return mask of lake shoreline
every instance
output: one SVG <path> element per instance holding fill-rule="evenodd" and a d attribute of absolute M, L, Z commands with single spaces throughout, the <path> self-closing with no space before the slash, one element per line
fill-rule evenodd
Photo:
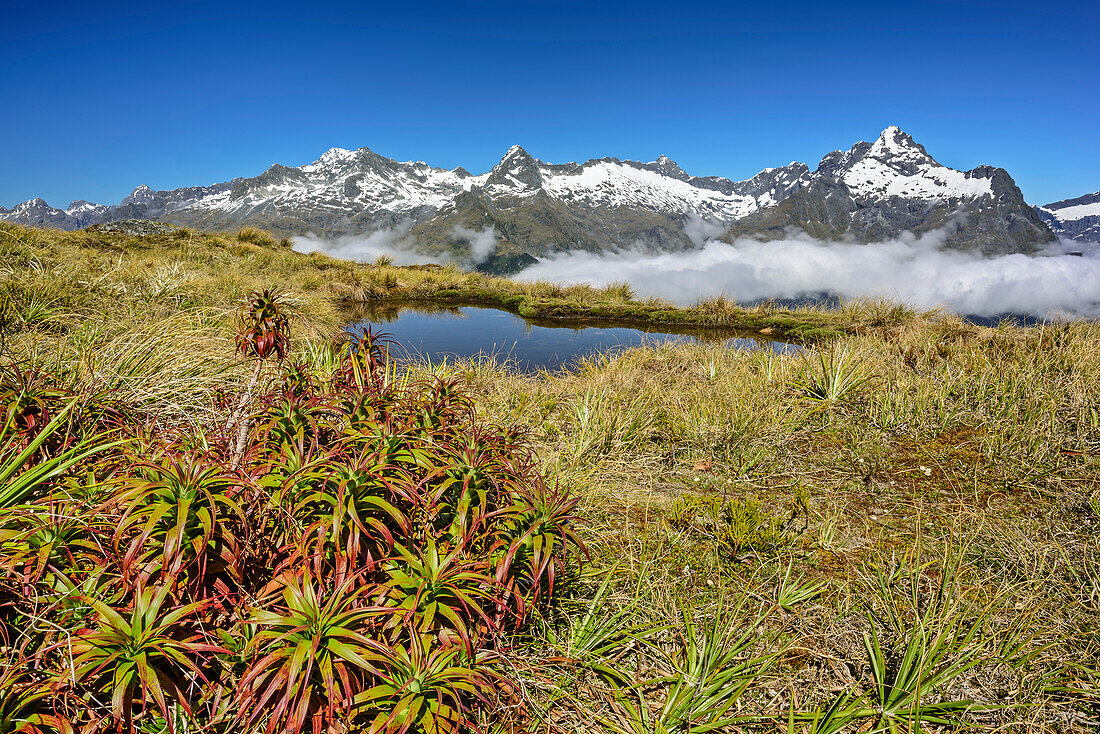
<path fill-rule="evenodd" d="M 353 319 L 361 309 L 363 313 L 397 313 L 404 310 L 423 310 L 427 312 L 441 312 L 466 308 L 479 308 L 490 309 L 518 316 L 532 325 L 550 328 L 629 328 L 647 332 L 690 336 L 704 340 L 716 341 L 732 338 L 756 338 L 800 344 L 794 333 L 787 341 L 775 328 L 766 326 L 756 329 L 729 323 L 710 323 L 700 320 L 646 318 L 629 314 L 621 315 L 616 311 L 594 308 L 569 312 L 547 312 L 537 309 L 524 309 L 513 305 L 460 298 L 427 297 L 418 299 L 400 298 L 356 303 L 349 306 L 349 314 Z"/>
<path fill-rule="evenodd" d="M 738 309 L 734 312 L 709 312 L 667 304 L 627 303 L 590 303 L 561 299 L 539 299 L 520 294 L 479 289 L 443 289 L 429 296 L 400 296 L 344 301 L 342 305 L 347 308 L 370 304 L 387 304 L 397 306 L 412 304 L 428 304 L 459 307 L 489 307 L 509 312 L 536 323 L 583 327 L 613 323 L 617 325 L 661 330 L 670 333 L 694 334 L 701 331 L 750 337 L 757 335 L 790 342 L 811 343 L 826 341 L 843 335 L 847 331 L 822 311 L 802 313 L 776 312 L 766 306 L 756 311 Z"/>
<path fill-rule="evenodd" d="M 354 339 L 366 329 L 390 341 L 413 360 L 421 359 L 430 363 L 487 358 L 506 362 L 520 372 L 533 373 L 543 370 L 567 370 L 587 357 L 598 354 L 609 355 L 636 347 L 662 347 L 691 343 L 710 344 L 741 352 L 764 350 L 788 354 L 801 351 L 802 345 L 772 339 L 763 334 L 728 329 L 674 326 L 666 330 L 652 325 L 610 320 L 577 320 L 530 319 L 513 312 L 491 306 L 469 304 L 444 306 L 433 302 L 385 304 L 348 312 L 352 322 L 347 329 Z"/>

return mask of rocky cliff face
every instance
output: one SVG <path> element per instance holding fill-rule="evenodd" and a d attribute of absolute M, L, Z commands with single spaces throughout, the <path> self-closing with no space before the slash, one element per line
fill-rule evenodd
<path fill-rule="evenodd" d="M 873 143 L 860 142 L 847 151 L 836 151 L 825 156 L 807 184 L 775 206 L 755 212 L 737 221 L 727 233 L 727 238 L 749 236 L 765 239 L 779 238 L 794 228 L 824 239 L 853 238 L 864 242 L 891 239 L 906 231 L 919 234 L 943 228 L 949 248 L 978 250 L 987 255 L 1036 251 L 1055 237 L 1025 200 L 1007 171 L 985 165 L 963 173 L 941 165 L 907 134 L 891 126 Z"/>
<path fill-rule="evenodd" d="M 822 238 L 887 239 L 906 231 L 918 233 L 947 227 L 949 246 L 988 252 L 1031 252 L 1053 238 L 1046 214 L 1027 205 L 1007 172 L 986 166 L 962 173 L 941 165 L 899 128 L 890 127 L 875 141 L 826 155 L 814 172 L 801 162 L 765 170 L 745 181 L 689 175 L 666 155 L 647 163 L 606 157 L 580 163 L 548 164 L 514 145 L 489 172 L 474 176 L 462 167 L 447 171 L 421 162 L 398 162 L 363 148 L 353 151 L 333 148 L 311 164 L 295 167 L 275 165 L 260 175 L 207 186 L 157 191 L 141 185 L 115 207 L 75 201 L 67 210 L 53 209 L 39 198 L 0 212 L 0 219 L 33 225 L 73 229 L 125 219 L 153 219 L 210 230 L 229 230 L 252 224 L 282 235 L 313 233 L 332 236 L 365 233 L 397 226 L 409 228 L 412 240 L 429 252 L 470 253 L 475 233 L 493 230 L 499 258 L 518 263 L 559 251 L 620 249 L 680 250 L 697 246 L 702 233 L 775 239 L 796 228 Z"/>

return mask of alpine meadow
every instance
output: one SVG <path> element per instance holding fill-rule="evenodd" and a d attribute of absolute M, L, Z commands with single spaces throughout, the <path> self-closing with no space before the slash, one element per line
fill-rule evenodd
<path fill-rule="evenodd" d="M 0 38 L 0 485 L 0 734 L 1083 734 L 1100 731 L 1100 43 L 1100 4 L 1062 0 L 927 0 L 754 3 L 711 0 L 421 0 L 407 3 L 267 0 L 48 1 L 5 3 Z"/>
<path fill-rule="evenodd" d="M 686 309 L 635 297 L 629 289 L 508 281 L 447 266 L 368 265 L 297 252 L 257 229 L 226 235 L 164 227 L 160 233 L 66 232 L 2 224 L 4 399 L 2 520 L 4 661 L 0 713 L 6 730 L 369 731 L 776 731 L 1073 730 L 1097 717 L 1100 595 L 1100 370 L 1097 325 L 1086 320 L 979 327 L 953 315 L 880 301 L 852 301 L 835 308 L 744 307 L 715 298 Z M 524 373 L 494 358 L 436 363 L 394 360 L 384 332 L 347 336 L 342 328 L 363 307 L 432 301 L 489 304 L 548 319 L 604 317 L 698 322 L 784 334 L 805 344 L 802 354 L 738 353 L 708 341 L 594 354 L 559 372 Z"/>

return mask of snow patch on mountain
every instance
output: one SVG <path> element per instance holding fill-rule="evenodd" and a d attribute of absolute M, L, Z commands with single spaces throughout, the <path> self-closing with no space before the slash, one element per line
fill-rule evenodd
<path fill-rule="evenodd" d="M 1061 237 L 1068 237 L 1080 242 L 1100 242 L 1100 192 L 1087 195 L 1035 208 L 1040 217 Z"/>
<path fill-rule="evenodd" d="M 731 194 L 700 188 L 688 182 L 669 177 L 653 171 L 617 163 L 597 161 L 584 164 L 579 171 L 544 177 L 544 189 L 550 194 L 566 202 L 582 204 L 588 207 L 605 207 L 624 206 L 679 213 L 691 213 L 703 218 L 719 218 L 730 222 L 760 207 L 754 196 Z"/>
<path fill-rule="evenodd" d="M 974 198 L 992 194 L 991 179 L 975 176 L 940 165 L 919 145 L 896 126 L 889 126 L 862 155 L 856 154 L 841 178 L 855 197 L 872 200 L 899 197 L 944 200 L 951 199 Z"/>
<path fill-rule="evenodd" d="M 1086 217 L 1095 216 L 1100 217 L 1100 201 L 1088 204 L 1083 204 L 1056 209 L 1043 208 L 1045 210 L 1055 215 L 1060 219 L 1064 221 L 1073 221 L 1082 219 Z"/>

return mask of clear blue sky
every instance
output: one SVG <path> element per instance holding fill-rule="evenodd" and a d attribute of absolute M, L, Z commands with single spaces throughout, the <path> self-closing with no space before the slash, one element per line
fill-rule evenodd
<path fill-rule="evenodd" d="M 815 166 L 821 156 L 898 123 L 943 163 L 963 170 L 985 162 L 1009 169 L 1031 202 L 1041 203 L 1100 190 L 1100 2 L 848 2 L 441 2 L 70 2 L 0 0 L 0 204 L 7 206 L 37 195 L 62 208 L 77 197 L 114 204 L 139 183 L 162 189 L 258 174 L 274 162 L 300 166 L 330 147 L 369 147 L 386 156 L 486 171 L 516 142 L 544 160 L 557 162 L 609 155 L 647 161 L 667 153 L 690 173 L 745 178 L 763 168 L 800 160 Z"/>

